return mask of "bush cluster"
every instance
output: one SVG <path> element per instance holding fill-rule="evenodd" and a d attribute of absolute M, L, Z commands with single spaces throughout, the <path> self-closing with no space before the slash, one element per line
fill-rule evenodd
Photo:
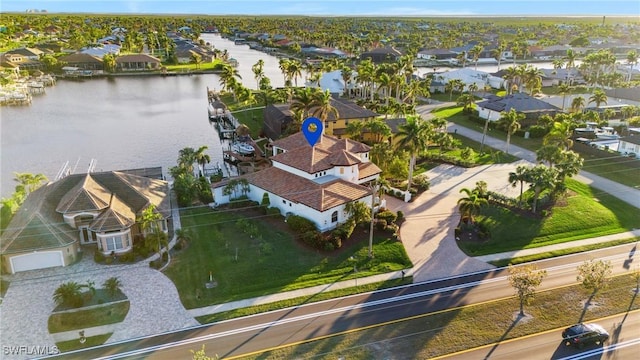
<path fill-rule="evenodd" d="M 298 234 L 302 234 L 311 231 L 318 231 L 315 225 L 312 221 L 301 216 L 295 215 L 291 215 L 287 217 L 287 223 L 289 227 L 294 233 Z"/>
<path fill-rule="evenodd" d="M 375 217 L 378 219 L 383 220 L 387 223 L 395 223 L 397 219 L 398 215 L 389 210 L 385 209 L 381 209 L 376 215 Z"/>

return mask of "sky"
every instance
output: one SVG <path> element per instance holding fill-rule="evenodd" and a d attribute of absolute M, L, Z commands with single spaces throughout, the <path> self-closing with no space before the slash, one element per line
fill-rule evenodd
<path fill-rule="evenodd" d="M 39 1 L 23 0 L 0 0 L 0 12 L 24 12 L 28 9 L 46 10 L 50 13 L 80 13 L 145 14 L 190 14 L 213 15 L 299 15 L 318 16 L 322 15 L 341 16 L 438 16 L 501 15 L 505 16 L 526 15 L 600 16 L 611 15 L 640 16 L 640 0 L 459 0 L 440 1 L 430 0 L 408 0 L 404 1 L 376 0 L 127 0 L 43 0 Z"/>

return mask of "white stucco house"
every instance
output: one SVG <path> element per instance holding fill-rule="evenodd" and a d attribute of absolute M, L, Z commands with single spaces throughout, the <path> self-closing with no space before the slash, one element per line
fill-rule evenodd
<path fill-rule="evenodd" d="M 337 94 L 338 96 L 342 96 L 344 92 L 345 86 L 345 82 L 342 76 L 342 70 L 336 70 L 331 72 L 323 73 L 318 82 L 314 82 L 308 81 L 305 86 L 312 87 L 318 87 L 324 91 L 328 90 L 331 94 Z M 349 80 L 346 85 L 347 90 L 355 89 L 356 85 L 355 80 L 357 76 L 357 72 L 353 71 L 351 75 Z"/>
<path fill-rule="evenodd" d="M 455 79 L 461 80 L 465 85 L 464 91 L 468 91 L 468 86 L 475 83 L 478 89 L 480 90 L 484 89 L 487 85 L 495 89 L 500 89 L 504 87 L 505 80 L 499 77 L 494 76 L 486 72 L 476 70 L 469 68 L 464 68 L 455 70 L 438 73 L 434 75 L 434 80 L 445 84 L 449 81 Z"/>
<path fill-rule="evenodd" d="M 253 173 L 243 175 L 238 179 L 246 179 L 249 188 L 229 193 L 230 180 L 212 184 L 215 204 L 226 204 L 233 200 L 237 193 L 243 193 L 252 201 L 261 202 L 265 193 L 269 196 L 270 207 L 277 207 L 283 215 L 292 214 L 304 217 L 314 222 L 319 230 L 323 232 L 334 228 L 348 219 L 348 215 L 345 211 L 345 204 L 358 200 L 371 205 L 371 191 L 365 184 L 377 179 L 382 170 L 369 160 L 369 146 L 349 139 L 341 139 L 323 134 L 317 144 L 313 147 L 308 144 L 303 134 L 299 132 L 286 138 L 276 140 L 273 145 L 272 167 Z"/>

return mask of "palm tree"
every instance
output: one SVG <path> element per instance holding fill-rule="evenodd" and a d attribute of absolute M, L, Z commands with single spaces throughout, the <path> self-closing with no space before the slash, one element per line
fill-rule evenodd
<path fill-rule="evenodd" d="M 365 127 L 365 122 L 361 121 L 350 121 L 347 125 L 345 130 L 348 136 L 352 139 L 358 141 L 362 141 L 362 134 Z"/>
<path fill-rule="evenodd" d="M 474 216 L 479 212 L 480 208 L 488 204 L 488 200 L 482 197 L 475 191 L 471 190 L 467 188 L 462 188 L 459 193 L 465 193 L 466 197 L 460 198 L 457 202 L 458 206 L 461 216 L 461 221 L 464 221 L 468 219 L 469 223 L 474 224 Z"/>
<path fill-rule="evenodd" d="M 560 147 L 565 150 L 569 150 L 573 146 L 573 141 L 571 138 L 573 132 L 572 125 L 569 121 L 555 121 L 553 124 L 551 129 L 547 135 L 543 139 L 543 145 L 552 145 Z"/>
<path fill-rule="evenodd" d="M 261 80 L 264 76 L 264 61 L 263 59 L 259 59 L 252 67 L 252 72 L 254 73 L 254 77 L 257 83 L 257 89 L 260 89 L 260 84 Z"/>
<path fill-rule="evenodd" d="M 408 179 L 407 192 L 411 189 L 413 173 L 417 156 L 419 152 L 427 150 L 432 130 L 431 125 L 420 118 L 415 116 L 409 116 L 406 123 L 399 126 L 399 130 L 395 136 L 400 140 L 397 144 L 398 148 L 409 152 L 410 154 L 409 172 Z"/>
<path fill-rule="evenodd" d="M 500 42 L 496 48 L 492 50 L 492 54 L 497 61 L 497 71 L 500 71 L 500 67 L 503 53 L 506 49 L 506 43 L 502 42 Z"/>
<path fill-rule="evenodd" d="M 238 79 L 242 79 L 237 69 L 226 63 L 222 65 L 221 70 L 219 74 L 219 82 L 222 88 L 227 91 L 233 88 L 233 86 L 237 81 Z"/>
<path fill-rule="evenodd" d="M 503 124 L 507 132 L 507 138 L 505 151 L 508 155 L 509 151 L 510 139 L 512 134 L 519 130 L 521 126 L 520 121 L 524 119 L 525 115 L 521 113 L 517 113 L 513 108 L 507 112 L 503 112 L 503 113 L 499 121 Z"/>
<path fill-rule="evenodd" d="M 634 67 L 634 66 L 638 64 L 639 57 L 637 52 L 635 51 L 637 50 L 632 50 L 627 53 L 627 57 L 626 60 L 629 67 L 628 79 L 626 80 L 630 82 L 632 79 L 632 71 Z"/>
<path fill-rule="evenodd" d="M 586 104 L 585 98 L 581 96 L 576 96 L 572 101 L 571 106 L 571 110 L 572 112 L 577 113 L 582 112 Z"/>
<path fill-rule="evenodd" d="M 151 204 L 144 209 L 137 221 L 139 224 L 145 239 L 145 244 L 152 249 L 157 249 L 158 255 L 161 255 L 163 247 L 167 245 L 167 234 L 162 231 L 159 225 L 159 222 L 164 220 L 162 214 L 158 212 L 155 205 Z"/>
<path fill-rule="evenodd" d="M 379 118 L 373 118 L 375 119 L 368 120 L 365 124 L 365 128 L 374 136 L 374 140 L 376 143 L 380 143 L 384 141 L 388 137 L 392 134 L 391 130 L 387 123 L 383 120 Z"/>
<path fill-rule="evenodd" d="M 473 105 L 475 100 L 474 96 L 471 94 L 463 94 L 458 97 L 457 101 L 457 105 L 463 105 L 463 112 L 465 112 L 469 113 L 473 109 Z"/>
<path fill-rule="evenodd" d="M 450 94 L 450 101 L 452 100 L 452 96 L 453 92 L 464 88 L 464 84 L 461 79 L 451 79 L 445 84 L 445 88 Z"/>
<path fill-rule="evenodd" d="M 474 70 L 477 70 L 478 61 L 480 56 L 484 50 L 484 48 L 481 44 L 477 44 L 472 48 L 470 49 L 469 53 L 472 57 L 473 60 L 475 64 Z"/>
<path fill-rule="evenodd" d="M 298 111 L 302 112 L 303 118 L 307 118 L 311 109 L 316 105 L 316 95 L 319 91 L 319 88 L 314 88 L 307 87 L 300 89 L 296 89 L 289 108 L 292 111 Z"/>
<path fill-rule="evenodd" d="M 195 154 L 196 154 L 195 150 L 191 147 L 187 147 L 180 150 L 179 153 L 178 163 L 179 167 L 185 169 L 188 173 L 193 174 L 193 164 L 196 160 Z"/>
<path fill-rule="evenodd" d="M 297 60 L 293 59 L 295 60 L 290 60 L 287 69 L 289 79 L 293 79 L 294 81 L 295 87 L 298 87 L 297 79 L 302 76 L 302 71 L 303 67 L 301 62 Z"/>
<path fill-rule="evenodd" d="M 337 120 L 339 116 L 338 110 L 332 105 L 332 97 L 330 92 L 327 89 L 325 92 L 317 91 L 314 97 L 314 108 L 313 115 L 317 117 L 324 122 L 329 118 L 332 113 Z"/>
<path fill-rule="evenodd" d="M 353 71 L 348 66 L 344 66 L 341 70 L 341 77 L 343 81 L 344 85 L 343 90 L 343 96 L 347 96 L 348 94 L 348 87 L 350 80 L 351 82 L 352 73 Z"/>
<path fill-rule="evenodd" d="M 206 154 L 205 152 L 208 148 L 208 146 L 204 145 L 206 146 L 202 146 L 197 150 L 195 151 L 194 156 L 195 162 L 199 163 L 200 171 L 200 175 L 203 176 L 204 174 L 204 168 L 206 164 L 210 163 L 211 159 L 210 155 Z"/>
<path fill-rule="evenodd" d="M 566 61 L 565 66 L 566 64 L 566 69 L 570 69 L 574 67 L 575 65 L 575 61 L 577 57 L 577 54 L 572 49 L 568 49 L 566 53 L 566 57 L 563 59 Z"/>
<path fill-rule="evenodd" d="M 562 109 L 563 113 L 565 111 L 565 107 L 566 95 L 570 94 L 572 89 L 572 87 L 568 84 L 565 82 L 566 83 L 561 83 L 558 87 L 558 94 L 562 95 L 563 96 Z"/>
<path fill-rule="evenodd" d="M 520 186 L 520 193 L 518 202 L 518 206 L 521 206 L 522 201 L 523 189 L 524 184 L 527 180 L 526 176 L 526 172 L 529 167 L 521 165 L 516 168 L 515 172 L 510 172 L 509 175 L 508 181 L 514 188 L 519 182 Z"/>
<path fill-rule="evenodd" d="M 83 302 L 83 299 L 81 291 L 82 286 L 79 283 L 72 281 L 61 284 L 55 291 L 54 290 L 53 299 L 56 304 L 74 308 L 81 306 Z"/>
<path fill-rule="evenodd" d="M 555 184 L 557 175 L 557 171 L 553 168 L 546 167 L 545 165 L 537 165 L 534 167 L 528 168 L 526 174 L 527 181 L 530 185 L 534 192 L 532 206 L 532 211 L 535 213 L 537 210 L 537 201 L 539 197 L 543 190 L 551 188 Z"/>
<path fill-rule="evenodd" d="M 590 103 L 595 103 L 597 108 L 599 108 L 601 104 L 607 104 L 607 100 L 608 100 L 606 93 L 604 91 L 600 89 L 596 89 L 593 93 L 589 100 Z"/>
<path fill-rule="evenodd" d="M 113 298 L 114 297 L 121 292 L 122 283 L 120 281 L 117 277 L 111 277 L 104 282 L 103 286 L 106 290 L 109 295 Z"/>

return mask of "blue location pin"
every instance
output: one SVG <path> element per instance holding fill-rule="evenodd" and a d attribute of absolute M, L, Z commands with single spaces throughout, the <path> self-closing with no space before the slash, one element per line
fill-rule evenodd
<path fill-rule="evenodd" d="M 306 139 L 312 148 L 316 144 L 322 135 L 323 125 L 321 121 L 317 118 L 313 117 L 309 117 L 303 121 L 302 126 L 302 131 Z"/>

